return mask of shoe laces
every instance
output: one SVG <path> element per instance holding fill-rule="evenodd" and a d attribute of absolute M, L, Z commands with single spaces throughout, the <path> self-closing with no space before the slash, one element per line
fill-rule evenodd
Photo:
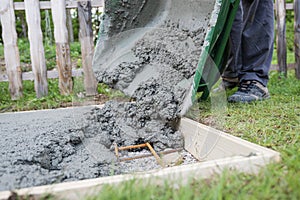
<path fill-rule="evenodd" d="M 253 88 L 254 88 L 256 81 L 244 81 L 246 82 L 242 82 L 239 87 L 239 91 L 244 92 L 248 92 Z"/>

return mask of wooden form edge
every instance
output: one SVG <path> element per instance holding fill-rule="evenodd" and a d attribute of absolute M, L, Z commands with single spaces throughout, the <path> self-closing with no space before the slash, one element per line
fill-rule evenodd
<path fill-rule="evenodd" d="M 46 194 L 50 194 L 54 195 L 56 199 L 81 199 L 88 196 L 98 194 L 103 186 L 109 184 L 113 184 L 117 185 L 126 181 L 133 180 L 140 181 L 144 183 L 163 184 L 167 180 L 179 184 L 185 184 L 194 179 L 205 179 L 215 174 L 219 174 L 226 169 L 247 173 L 259 173 L 260 168 L 271 162 L 280 162 L 280 155 L 278 152 L 271 150 L 219 131 L 222 135 L 221 136 L 241 143 L 241 145 L 245 145 L 261 152 L 262 153 L 254 156 L 235 156 L 226 158 L 191 164 L 178 166 L 145 172 L 123 175 L 119 175 L 86 180 L 62 183 L 28 188 L 16 190 L 14 192 L 21 196 L 31 195 L 36 197 L 40 197 Z M 0 200 L 4 199 L 8 199 L 11 194 L 11 191 L 0 192 Z M 193 121 L 193 124 L 205 128 L 211 128 Z M 182 123 L 191 123 L 192 120 L 186 119 L 182 119 Z"/>
<path fill-rule="evenodd" d="M 34 113 L 36 112 L 46 112 L 56 110 L 65 110 L 69 109 L 84 108 L 92 108 L 90 109 L 96 108 L 100 108 L 100 109 L 104 107 L 104 104 L 99 104 L 101 105 L 93 105 L 77 106 L 64 107 L 52 109 L 35 110 L 23 111 L 12 112 L 8 112 L 0 113 L 0 115 L 3 115 L 18 114 Z"/>
<path fill-rule="evenodd" d="M 250 149 L 254 151 L 248 152 L 246 153 L 248 154 L 243 154 L 243 152 L 239 150 L 239 155 L 245 156 L 250 155 L 247 153 L 257 153 L 257 155 L 274 155 L 276 159 L 280 160 L 280 153 L 277 152 L 273 150 L 250 142 L 235 136 L 229 134 L 224 132 L 208 126 L 187 118 L 183 118 L 182 120 L 181 118 L 180 131 L 182 132 L 185 139 L 185 143 L 189 139 L 188 137 L 193 133 L 187 133 L 187 129 L 183 127 L 187 127 L 190 128 L 194 130 L 197 135 L 199 131 L 206 132 L 206 135 L 209 135 L 211 133 L 218 135 L 218 140 L 215 145 L 223 145 L 225 144 L 220 144 L 219 140 L 223 141 L 225 140 L 237 145 L 238 145 L 245 149 Z M 193 151 L 193 149 L 187 149 L 187 144 L 185 144 L 185 148 L 188 151 L 193 154 L 191 151 Z M 201 160 L 197 155 L 193 155 L 198 159 Z"/>
<path fill-rule="evenodd" d="M 62 183 L 56 184 L 22 189 L 14 191 L 19 195 L 32 195 L 36 197 L 40 197 L 46 194 L 53 194 L 58 199 L 78 199 L 99 193 L 102 187 L 107 184 L 119 184 L 126 181 L 133 180 L 142 180 L 147 183 L 164 183 L 164 180 L 168 179 L 168 181 L 184 184 L 193 179 L 200 179 L 208 178 L 215 174 L 220 174 L 224 169 L 237 170 L 240 172 L 249 173 L 257 173 L 259 169 L 267 163 L 275 161 L 278 161 L 277 155 L 264 155 L 264 158 L 258 156 L 250 157 L 240 157 L 240 156 L 201 163 L 192 164 L 163 169 L 158 171 L 151 171 L 147 173 L 114 176 L 80 181 Z M 6 199 L 11 195 L 11 191 L 0 192 L 0 199 Z"/>

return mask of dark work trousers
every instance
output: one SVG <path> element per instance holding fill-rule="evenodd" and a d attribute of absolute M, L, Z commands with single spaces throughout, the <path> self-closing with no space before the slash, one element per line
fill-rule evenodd
<path fill-rule="evenodd" d="M 257 80 L 265 86 L 267 86 L 268 80 L 268 75 L 272 59 L 274 35 L 274 19 L 273 0 L 241 0 L 241 2 L 234 21 L 230 37 L 231 47 L 231 53 L 228 65 L 223 73 L 223 77 L 228 78 L 239 78 L 239 82 L 250 80 Z"/>

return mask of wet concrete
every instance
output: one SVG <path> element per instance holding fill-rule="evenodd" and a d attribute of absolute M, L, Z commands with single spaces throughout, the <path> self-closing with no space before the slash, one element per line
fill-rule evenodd
<path fill-rule="evenodd" d="M 182 116 L 185 105 L 186 99 L 191 99 L 190 90 L 193 84 L 193 76 L 197 67 L 209 21 L 210 12 L 213 8 L 214 2 L 203 0 L 195 0 L 187 4 L 180 0 L 146 1 L 113 1 L 105 3 L 107 13 L 103 17 L 102 29 L 96 50 L 93 67 L 97 80 L 121 91 L 132 98 L 132 102 L 121 103 L 117 102 L 110 102 L 106 104 L 103 110 L 94 111 L 94 118 L 101 119 L 98 123 L 91 122 L 101 127 L 103 132 L 108 131 L 109 138 L 105 143 L 109 146 L 113 141 L 120 145 L 130 145 L 147 142 L 151 143 L 157 150 L 182 147 L 183 141 L 181 134 L 177 130 L 178 122 Z"/>
<path fill-rule="evenodd" d="M 0 190 L 12 189 L 68 181 L 100 177 L 129 171 L 133 165 L 117 165 L 113 150 L 113 145 L 124 146 L 149 142 L 158 151 L 170 148 L 183 147 L 183 137 L 177 129 L 183 102 L 188 96 L 200 54 L 211 11 L 212 11 L 214 2 L 206 0 L 195 0 L 188 4 L 180 0 L 125 0 L 117 1 L 106 1 L 106 9 L 111 11 L 112 15 L 104 15 L 101 32 L 102 36 L 97 47 L 93 66 L 97 80 L 122 91 L 131 97 L 132 101 L 128 102 L 109 101 L 103 108 L 79 108 L 74 112 L 59 110 L 49 113 L 30 113 L 21 114 L 13 121 L 14 115 L 8 114 L 0 115 L 1 138 L 0 143 L 3 147 L 0 150 L 1 159 L 0 168 Z M 138 12 L 130 12 L 131 8 Z"/>
<path fill-rule="evenodd" d="M 3 114 L 0 115 L 0 142 L 1 146 L 0 151 L 0 190 L 5 190 L 67 181 L 83 179 L 109 175 L 109 169 L 108 164 L 114 160 L 113 153 L 101 147 L 101 154 L 110 154 L 104 157 L 110 160 L 102 159 L 99 161 L 90 155 L 87 148 L 83 145 L 84 137 L 79 131 L 86 123 L 84 113 L 89 113 L 92 107 L 83 107 L 75 109 L 60 109 L 53 111 L 46 111 Z"/>
<path fill-rule="evenodd" d="M 93 122 L 100 120 L 95 118 L 91 120 L 94 115 L 90 114 L 101 111 L 98 107 L 90 106 L 64 109 L 48 110 L 33 112 L 14 113 L 0 114 L 0 142 L 1 146 L 0 151 L 0 191 L 7 190 L 12 190 L 20 188 L 51 184 L 55 183 L 93 178 L 161 168 L 153 157 L 119 163 L 113 151 L 109 148 L 111 144 L 111 140 L 119 140 L 118 136 L 102 131 L 100 126 Z M 122 157 L 133 157 L 137 155 L 146 154 L 150 152 L 145 149 L 140 149 L 142 152 L 121 151 Z M 187 164 L 195 161 L 191 156 L 182 150 L 183 162 Z M 113 129 L 116 134 L 119 132 Z M 109 141 L 107 136 L 110 135 Z M 112 124 L 111 127 L 116 127 Z"/>

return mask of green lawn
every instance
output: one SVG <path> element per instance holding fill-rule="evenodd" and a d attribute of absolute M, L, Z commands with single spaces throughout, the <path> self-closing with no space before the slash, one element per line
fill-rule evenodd
<path fill-rule="evenodd" d="M 83 79 L 82 77 L 78 78 L 73 78 L 73 92 L 69 95 L 65 96 L 60 94 L 58 84 L 58 79 L 48 79 L 48 95 L 44 97 L 37 99 L 34 89 L 34 81 L 23 81 L 23 97 L 18 100 L 11 100 L 9 93 L 8 86 L 8 82 L 0 82 L 0 113 L 7 112 L 23 111 L 30 110 L 51 109 L 63 107 L 78 106 L 82 105 L 95 104 L 100 104 L 110 99 L 125 99 L 127 98 L 124 94 L 119 91 L 114 90 L 103 84 L 98 84 L 98 95 L 91 97 L 86 97 L 84 94 L 84 87 Z"/>
<path fill-rule="evenodd" d="M 210 180 L 199 180 L 182 187 L 176 187 L 172 184 L 167 183 L 163 185 L 146 185 L 142 186 L 133 182 L 129 182 L 119 186 L 106 186 L 97 196 L 86 198 L 90 199 L 142 199 L 146 200 L 155 199 L 167 200 L 184 199 L 296 199 L 300 199 L 300 112 L 300 81 L 295 79 L 294 72 L 290 71 L 287 79 L 279 79 L 277 72 L 271 72 L 269 87 L 270 92 L 272 96 L 270 100 L 248 104 L 228 104 L 224 112 L 222 127 L 223 130 L 244 139 L 280 152 L 283 160 L 279 163 L 271 164 L 264 168 L 256 175 L 252 175 L 228 171 L 219 176 L 212 177 Z M 212 111 L 210 101 L 199 103 L 200 109 L 200 118 L 204 123 L 209 117 L 210 120 L 217 120 L 216 116 L 220 116 L 214 111 Z M 235 91 L 230 91 L 229 95 Z"/>
<path fill-rule="evenodd" d="M 8 82 L 0 82 L 0 112 L 22 111 L 27 110 L 50 109 L 60 107 L 64 104 L 62 103 L 72 102 L 72 96 L 64 96 L 59 94 L 58 84 L 58 80 L 48 80 L 48 88 L 49 92 L 48 93 L 49 95 L 45 97 L 38 99 L 36 98 L 34 90 L 34 85 L 33 81 L 23 81 L 23 98 L 14 101 L 10 99 L 10 97 L 8 87 Z"/>

